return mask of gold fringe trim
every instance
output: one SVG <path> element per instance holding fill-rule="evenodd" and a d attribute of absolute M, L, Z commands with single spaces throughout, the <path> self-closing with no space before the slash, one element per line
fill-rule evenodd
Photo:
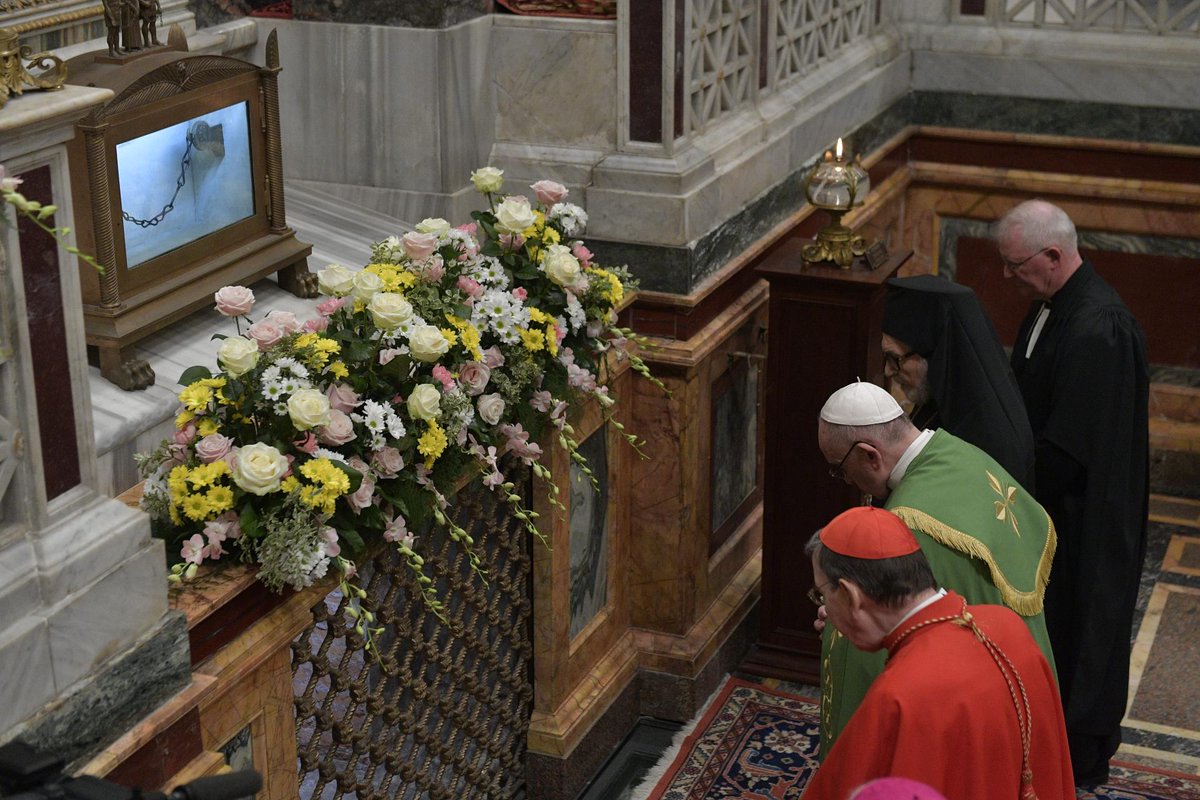
<path fill-rule="evenodd" d="M 896 507 L 888 510 L 900 517 L 910 528 L 921 531 L 945 546 L 983 561 L 988 567 L 996 587 L 999 591 L 1005 604 L 1020 615 L 1028 617 L 1042 613 L 1045 587 L 1048 583 L 1056 544 L 1056 532 L 1052 521 L 1047 514 L 1047 527 L 1045 543 L 1039 560 L 1034 590 L 1025 592 L 1014 586 L 1002 572 L 989 548 L 972 536 L 949 526 L 921 510 L 909 507 Z"/>

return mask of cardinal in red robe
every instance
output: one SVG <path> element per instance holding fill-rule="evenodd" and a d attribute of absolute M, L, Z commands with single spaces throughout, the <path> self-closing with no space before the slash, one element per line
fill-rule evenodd
<path fill-rule="evenodd" d="M 1075 800 L 1075 791 L 1062 707 L 1054 674 L 1020 617 L 1002 605 L 968 606 L 961 596 L 938 588 L 915 538 L 900 519 L 884 509 L 861 507 L 842 513 L 809 542 L 817 591 L 830 623 L 863 651 L 888 650 L 887 664 L 803 793 L 804 800 L 846 800 L 858 786 L 880 777 L 897 776 L 924 782 L 952 800 Z"/>

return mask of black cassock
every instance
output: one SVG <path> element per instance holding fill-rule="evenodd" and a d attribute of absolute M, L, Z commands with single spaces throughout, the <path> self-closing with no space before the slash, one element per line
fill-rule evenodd
<path fill-rule="evenodd" d="M 1028 360 L 1025 352 L 1041 303 L 1035 304 L 1022 324 L 1012 355 L 1012 366 L 1018 380 L 1036 440 L 1036 496 L 1051 516 L 1058 532 L 1058 545 L 1045 598 L 1046 620 L 1056 660 L 1077 781 L 1102 771 L 1120 741 L 1120 723 L 1126 706 L 1132 623 L 1145 550 L 1148 494 L 1148 370 L 1144 332 L 1115 291 L 1086 261 L 1051 300 L 1049 316 Z"/>

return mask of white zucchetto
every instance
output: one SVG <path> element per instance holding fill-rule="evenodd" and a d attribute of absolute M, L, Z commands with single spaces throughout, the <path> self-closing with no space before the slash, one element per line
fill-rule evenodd
<path fill-rule="evenodd" d="M 861 426 L 865 426 L 885 423 L 902 416 L 904 412 L 892 395 L 882 388 L 871 383 L 859 381 L 848 385 L 834 392 L 825 403 L 820 414 L 820 419 L 831 424 Z"/>

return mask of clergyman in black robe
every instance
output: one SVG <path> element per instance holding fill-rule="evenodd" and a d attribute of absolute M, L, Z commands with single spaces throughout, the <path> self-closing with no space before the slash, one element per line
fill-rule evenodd
<path fill-rule="evenodd" d="M 1148 368 L 1144 333 L 1115 290 L 1078 254 L 1074 224 L 1061 209 L 1043 201 L 1027 201 L 1006 214 L 992 230 L 1008 277 L 1015 277 L 1039 297 L 1022 324 L 1012 354 L 1012 365 L 1024 397 L 1036 440 L 1036 495 L 1053 519 L 1060 537 L 1045 598 L 1046 618 L 1058 670 L 1077 785 L 1092 785 L 1108 779 L 1108 760 L 1120 745 L 1120 724 L 1126 706 L 1132 624 L 1145 550 L 1148 494 Z"/>
<path fill-rule="evenodd" d="M 974 292 L 968 287 L 932 274 L 888 280 L 882 329 L 888 376 L 901 385 L 914 405 L 910 418 L 920 428 L 941 428 L 990 454 L 1023 488 L 1034 486 L 1034 439 L 1021 394 L 1006 355 L 993 326 Z"/>

